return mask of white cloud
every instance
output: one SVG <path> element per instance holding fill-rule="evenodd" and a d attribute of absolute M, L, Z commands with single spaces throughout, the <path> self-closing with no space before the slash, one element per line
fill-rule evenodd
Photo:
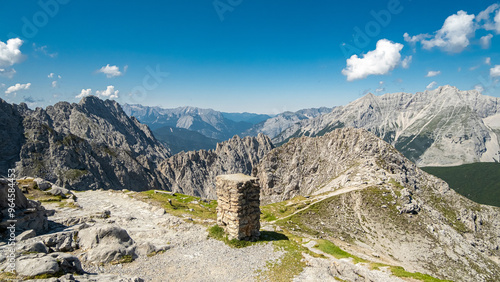
<path fill-rule="evenodd" d="M 441 71 L 429 71 L 426 76 L 427 77 L 433 77 L 438 75 L 441 74 Z"/>
<path fill-rule="evenodd" d="M 421 43 L 425 49 L 430 49 L 437 47 L 447 52 L 458 53 L 464 50 L 470 43 L 469 39 L 474 36 L 475 30 L 474 15 L 469 15 L 464 11 L 458 11 L 457 13 L 448 17 L 440 30 L 436 31 L 435 36 L 429 40 L 422 40 Z"/>
<path fill-rule="evenodd" d="M 490 71 L 490 76 L 493 77 L 500 77 L 500 65 L 495 65 L 495 67 L 491 68 Z"/>
<path fill-rule="evenodd" d="M 480 39 L 480 44 L 483 49 L 488 49 L 491 45 L 491 38 L 494 36 L 491 34 L 487 34 L 489 35 L 482 36 Z"/>
<path fill-rule="evenodd" d="M 438 82 L 434 81 L 432 82 L 426 86 L 426 89 L 430 90 L 431 89 L 435 88 L 437 85 L 437 83 Z"/>
<path fill-rule="evenodd" d="M 14 85 L 7 88 L 8 89 L 4 92 L 7 94 L 16 93 L 18 91 L 22 90 L 26 90 L 30 88 L 31 84 L 31 83 L 24 84 L 20 84 L 18 83 Z"/>
<path fill-rule="evenodd" d="M 90 89 L 82 89 L 79 95 L 78 95 L 74 97 L 79 99 L 84 97 L 89 96 L 92 94 L 92 90 Z"/>
<path fill-rule="evenodd" d="M 55 74 L 54 73 L 50 73 L 48 76 L 48 78 L 53 78 Z"/>
<path fill-rule="evenodd" d="M 491 65 L 491 58 L 490 57 L 486 57 L 485 60 L 485 64 L 490 65 Z"/>
<path fill-rule="evenodd" d="M 479 68 L 481 66 L 477 65 L 475 66 L 473 66 L 468 69 L 471 71 L 473 71 Z"/>
<path fill-rule="evenodd" d="M 63 77 L 60 75 L 58 75 L 58 78 L 61 79 Z"/>
<path fill-rule="evenodd" d="M 411 36 L 406 33 L 404 35 L 405 41 L 414 44 L 417 42 L 421 42 L 423 48 L 429 50 L 435 47 L 439 48 L 447 52 L 454 53 L 458 53 L 464 50 L 470 43 L 469 39 L 474 36 L 476 28 L 474 21 L 475 15 L 469 15 L 464 11 L 458 11 L 457 13 L 450 16 L 446 19 L 441 29 L 435 32 L 434 35 L 422 34 Z"/>
<path fill-rule="evenodd" d="M 486 9 L 478 14 L 476 18 L 476 22 L 478 23 L 479 27 L 484 29 L 487 30 L 494 30 L 498 33 L 500 33 L 500 9 L 499 11 L 500 5 L 497 3 L 491 5 Z M 495 15 L 492 21 L 491 17 L 491 14 L 495 14 Z"/>
<path fill-rule="evenodd" d="M 0 86 L 0 88 L 4 88 L 7 86 L 3 83 L 1 83 Z"/>
<path fill-rule="evenodd" d="M 46 45 L 39 47 L 34 43 L 33 42 L 33 47 L 35 51 L 35 52 L 39 52 L 51 58 L 54 58 L 58 56 L 58 54 L 57 52 L 53 53 L 48 53 L 50 52 L 46 49 L 48 48 Z"/>
<path fill-rule="evenodd" d="M 377 93 L 384 92 L 386 90 L 384 86 L 385 82 L 384 84 L 384 81 L 380 81 L 379 83 L 379 87 L 375 90 Z"/>
<path fill-rule="evenodd" d="M 401 65 L 402 67 L 406 69 L 409 68 L 409 64 L 410 65 L 412 61 L 412 57 L 411 55 L 406 57 L 402 60 Z"/>
<path fill-rule="evenodd" d="M 119 67 L 115 66 L 110 66 L 108 63 L 107 65 L 102 67 L 102 68 L 96 71 L 99 73 L 104 73 L 109 78 L 115 77 L 123 75 L 119 70 Z"/>
<path fill-rule="evenodd" d="M 56 88 L 58 86 L 58 82 L 56 81 L 52 81 L 52 88 Z"/>
<path fill-rule="evenodd" d="M 414 45 L 418 42 L 430 37 L 432 36 L 428 34 L 421 34 L 413 36 L 409 36 L 409 34 L 408 33 L 404 33 L 403 38 L 404 36 L 404 40 L 412 45 Z"/>
<path fill-rule="evenodd" d="M 96 91 L 97 96 L 112 99 L 118 98 L 118 95 L 119 91 L 114 89 L 114 86 L 110 85 L 111 86 L 107 86 L 107 89 L 103 91 Z"/>
<path fill-rule="evenodd" d="M 0 67 L 9 67 L 17 63 L 20 63 L 24 58 L 24 56 L 19 49 L 23 43 L 22 39 L 16 38 L 12 38 L 7 41 L 7 43 L 0 41 Z"/>
<path fill-rule="evenodd" d="M 16 70 L 12 68 L 10 69 L 6 69 L 0 68 L 0 76 L 5 76 L 3 77 L 11 78 L 16 74 Z"/>
<path fill-rule="evenodd" d="M 365 54 L 360 58 L 356 55 L 351 56 L 346 62 L 346 68 L 342 70 L 342 74 L 346 76 L 348 81 L 352 81 L 358 79 L 363 79 L 370 75 L 382 75 L 386 74 L 400 64 L 401 56 L 400 52 L 403 47 L 403 45 L 399 43 L 394 43 L 386 39 L 380 39 L 376 45 L 376 49 Z"/>

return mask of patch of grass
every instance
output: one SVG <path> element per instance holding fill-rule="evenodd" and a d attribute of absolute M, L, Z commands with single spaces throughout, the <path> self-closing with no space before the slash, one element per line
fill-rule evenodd
<path fill-rule="evenodd" d="M 319 239 L 321 240 L 317 240 L 317 245 L 313 246 L 316 248 L 324 252 L 333 256 L 338 259 L 345 258 L 352 258 L 354 263 L 356 264 L 362 262 L 367 262 L 367 261 L 356 256 L 346 252 L 331 242 L 327 240 Z"/>
<path fill-rule="evenodd" d="M 61 270 L 57 271 L 59 272 L 51 273 L 46 273 L 34 276 L 26 277 L 25 276 L 25 280 L 29 280 L 33 279 L 35 280 L 40 279 L 44 279 L 55 278 L 60 277 L 64 275 L 64 272 Z"/>
<path fill-rule="evenodd" d="M 217 219 L 216 209 L 217 205 L 217 201 L 212 200 L 207 203 L 202 201 L 199 197 L 190 196 L 177 193 L 173 195 L 161 193 L 154 193 L 154 190 L 153 190 L 142 192 L 137 194 L 142 195 L 147 197 L 147 198 L 156 202 L 160 204 L 164 208 L 166 212 L 176 216 L 181 216 L 187 214 L 194 218 L 201 219 Z"/>
<path fill-rule="evenodd" d="M 18 279 L 18 275 L 17 277 L 16 273 L 7 272 L 3 272 L 1 273 L 0 274 L 0 281 L 13 281 Z"/>
<path fill-rule="evenodd" d="M 133 261 L 133 257 L 130 255 L 124 255 L 126 256 L 122 256 L 119 260 L 115 261 L 112 261 L 111 264 L 113 265 L 127 263 L 131 263 Z"/>
<path fill-rule="evenodd" d="M 426 274 L 423 274 L 419 272 L 413 273 L 406 271 L 403 267 L 397 266 L 390 266 L 390 269 L 393 275 L 402 278 L 411 278 L 419 280 L 426 282 L 434 282 L 447 281 L 451 282 L 451 280 L 442 280 L 431 276 Z"/>
<path fill-rule="evenodd" d="M 305 207 L 309 204 L 306 200 L 306 198 L 302 196 L 297 196 L 289 200 L 272 204 L 261 206 L 261 211 L 263 215 L 261 216 L 261 220 L 268 221 L 274 221 L 278 219 L 286 217 L 301 209 Z"/>
<path fill-rule="evenodd" d="M 228 237 L 223 228 L 217 225 L 215 225 L 209 228 L 208 229 L 208 237 L 211 238 L 224 242 L 227 245 L 234 248 L 241 248 L 246 247 L 252 245 L 252 242 L 241 240 L 235 239 L 229 240 Z"/>

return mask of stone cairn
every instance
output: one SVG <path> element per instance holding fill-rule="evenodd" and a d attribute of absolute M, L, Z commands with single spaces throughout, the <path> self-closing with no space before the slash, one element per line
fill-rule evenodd
<path fill-rule="evenodd" d="M 224 229 L 227 234 L 229 239 L 234 239 L 252 241 L 257 240 L 260 235 L 260 187 L 256 178 L 241 174 L 233 174 L 231 175 L 223 175 L 217 176 L 216 183 L 218 204 L 217 211 L 217 224 Z"/>

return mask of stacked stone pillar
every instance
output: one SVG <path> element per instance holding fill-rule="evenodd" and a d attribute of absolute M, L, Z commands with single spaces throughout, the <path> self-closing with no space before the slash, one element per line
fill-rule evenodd
<path fill-rule="evenodd" d="M 243 174 L 233 174 L 231 175 L 223 175 L 217 176 L 216 184 L 218 205 L 217 210 L 217 224 L 224 229 L 227 234 L 229 239 L 234 239 L 252 241 L 257 240 L 260 235 L 260 187 L 258 183 L 257 178 L 248 176 Z"/>

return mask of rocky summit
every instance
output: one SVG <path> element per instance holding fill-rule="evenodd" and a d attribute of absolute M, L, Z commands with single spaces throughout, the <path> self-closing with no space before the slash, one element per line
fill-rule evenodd
<path fill-rule="evenodd" d="M 292 137 L 307 136 L 320 136 L 337 128 L 346 127 L 364 128 L 392 144 L 408 158 L 420 166 L 448 166 L 476 162 L 492 162 L 500 160 L 500 99 L 482 95 L 477 90 L 463 91 L 451 86 L 443 86 L 436 89 L 414 94 L 406 93 L 396 93 L 379 96 L 369 94 L 345 106 L 337 107 L 330 112 L 312 119 L 300 121 L 291 126 L 272 140 L 276 143 L 283 143 Z"/>
<path fill-rule="evenodd" d="M 169 152 L 154 137 L 148 127 L 140 123 L 134 118 L 129 118 L 123 111 L 118 103 L 110 100 L 104 101 L 96 97 L 84 97 L 78 105 L 65 102 L 58 103 L 45 109 L 39 108 L 32 110 L 28 109 L 25 104 L 11 105 L 0 99 L 0 113 L 3 133 L 2 141 L 6 146 L 1 146 L 4 154 L 0 155 L 3 173 L 9 168 L 16 168 L 17 176 L 35 176 L 43 178 L 60 186 L 78 190 L 96 189 L 100 188 L 144 190 L 152 187 L 159 188 L 164 187 L 162 175 L 156 169 L 159 162 L 169 156 Z"/>

